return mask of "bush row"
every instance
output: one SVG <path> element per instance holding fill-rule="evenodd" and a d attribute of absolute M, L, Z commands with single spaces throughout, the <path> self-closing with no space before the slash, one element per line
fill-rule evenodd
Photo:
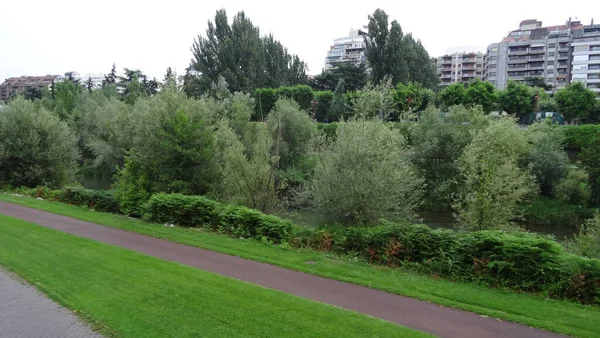
<path fill-rule="evenodd" d="M 178 194 L 168 194 L 160 193 L 152 196 L 146 206 L 146 217 L 153 222 L 165 222 L 187 227 L 202 227 L 209 230 L 244 238 L 250 238 L 277 244 L 289 241 L 292 233 L 292 224 L 277 217 L 265 214 L 249 208 L 238 206 L 227 205 L 199 196 L 189 196 Z"/>
<path fill-rule="evenodd" d="M 435 230 L 423 225 L 405 224 L 385 224 L 380 226 L 368 228 L 360 227 L 321 229 L 317 231 L 304 230 L 292 239 L 292 245 L 360 257 L 373 263 L 407 267 L 426 273 L 451 279 L 528 292 L 543 293 L 553 298 L 572 300 L 587 304 L 600 304 L 600 261 L 567 254 L 559 243 L 538 235 L 527 233 L 506 233 L 499 231 L 484 231 L 468 233 L 454 232 L 450 230 Z"/>
<path fill-rule="evenodd" d="M 12 190 L 13 192 L 27 196 L 44 199 L 58 201 L 69 204 L 83 206 L 99 211 L 114 213 L 119 213 L 120 210 L 118 202 L 111 191 L 86 189 L 82 187 L 69 187 L 59 190 L 53 190 L 46 187 L 39 187 L 37 188 L 19 188 Z"/>
<path fill-rule="evenodd" d="M 432 229 L 424 225 L 387 223 L 373 227 L 336 227 L 317 229 L 307 228 L 297 229 L 290 222 L 243 207 L 227 205 L 199 196 L 160 193 L 152 196 L 145 208 L 146 216 L 150 221 L 171 223 L 186 227 L 198 227 L 242 238 L 249 238 L 276 244 L 287 243 L 297 248 L 307 248 L 362 258 L 372 263 L 404 267 L 445 278 L 490 286 L 543 294 L 553 298 L 571 300 L 586 304 L 600 305 L 600 260 L 588 259 L 566 253 L 561 245 L 540 235 L 522 232 L 506 233 L 501 231 L 455 232 L 450 230 Z M 35 189 L 16 189 L 17 193 L 91 207 L 97 210 L 112 212 L 118 211 L 117 205 L 110 192 L 93 191 L 81 188 L 68 188 L 60 191 L 39 188 Z"/>

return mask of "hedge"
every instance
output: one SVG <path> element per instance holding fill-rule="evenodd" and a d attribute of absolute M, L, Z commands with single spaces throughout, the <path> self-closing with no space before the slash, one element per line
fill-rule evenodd
<path fill-rule="evenodd" d="M 82 187 L 68 187 L 61 190 L 54 190 L 41 186 L 43 187 L 31 188 L 27 188 L 7 189 L 15 193 L 37 198 L 52 200 L 74 205 L 83 206 L 99 211 L 113 213 L 120 213 L 120 210 L 118 202 L 115 198 L 112 191 L 86 189 Z"/>
<path fill-rule="evenodd" d="M 312 102 L 314 98 L 314 93 L 311 87 L 304 85 L 297 85 L 297 86 L 273 88 L 264 88 L 256 89 L 254 93 L 255 102 L 255 114 L 252 120 L 264 120 L 274 107 L 277 100 L 280 98 L 286 97 L 292 99 L 297 102 L 300 108 L 308 112 L 312 110 Z"/>
<path fill-rule="evenodd" d="M 495 287 L 508 288 L 519 291 L 542 293 L 554 298 L 572 300 L 587 304 L 600 304 L 600 261 L 567 254 L 559 243 L 538 235 L 524 232 L 511 234 L 498 231 L 484 231 L 468 233 L 454 232 L 450 230 L 434 230 L 424 225 L 404 224 L 385 224 L 377 227 L 358 227 L 321 229 L 316 231 L 304 230 L 292 239 L 292 244 L 297 247 L 304 247 L 362 258 L 376 264 L 384 264 L 392 266 L 401 266 L 442 277 Z"/>
<path fill-rule="evenodd" d="M 238 237 L 269 241 L 276 244 L 286 242 L 290 239 L 292 232 L 292 224 L 275 216 L 269 215 L 244 207 L 227 205 L 199 196 L 189 196 L 178 194 L 168 194 L 160 193 L 152 196 L 146 206 L 146 216 L 150 221 L 170 223 L 186 227 L 202 227 L 206 229 Z"/>

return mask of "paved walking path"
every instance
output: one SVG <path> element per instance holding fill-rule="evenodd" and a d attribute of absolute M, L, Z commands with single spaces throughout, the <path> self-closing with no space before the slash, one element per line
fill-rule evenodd
<path fill-rule="evenodd" d="M 0 201 L 0 213 L 9 216 L 82 237 L 88 238 L 143 253 L 152 256 L 220 274 L 317 301 L 359 312 L 442 337 L 453 338 L 470 338 L 515 337 L 541 338 L 560 337 L 559 335 L 517 324 L 484 317 L 464 311 L 442 307 L 438 305 L 369 288 L 307 274 L 267 264 L 206 250 L 118 229 L 103 226 Z"/>
<path fill-rule="evenodd" d="M 16 276 L 0 267 L 0 337 L 13 338 L 37 338 L 41 337 L 54 338 L 102 338 L 99 334 L 93 332 L 88 325 L 80 321 L 78 317 L 68 310 L 55 303 L 39 291 Z"/>

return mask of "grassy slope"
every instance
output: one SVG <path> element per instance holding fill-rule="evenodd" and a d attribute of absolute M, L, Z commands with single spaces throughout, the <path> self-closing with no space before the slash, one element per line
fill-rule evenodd
<path fill-rule="evenodd" d="M 105 333 L 127 337 L 196 337 L 201 336 L 234 337 L 305 337 L 328 336 L 351 337 L 380 336 L 424 337 L 428 335 L 381 320 L 214 274 L 147 256 L 131 251 L 70 235 L 0 215 L 0 263 L 32 282 L 54 298 L 105 328 Z"/>
<path fill-rule="evenodd" d="M 400 270 L 373 266 L 337 256 L 319 252 L 288 249 L 259 243 L 254 241 L 240 240 L 212 233 L 207 233 L 196 229 L 170 228 L 156 224 L 151 224 L 115 215 L 93 212 L 79 207 L 58 203 L 0 194 L 0 200 L 6 201 L 117 228 L 128 230 L 185 244 L 277 265 L 296 270 L 379 289 L 481 314 L 545 329 L 577 337 L 600 337 L 600 327 L 594 323 L 600 322 L 600 309 L 562 301 L 548 300 L 530 295 L 491 289 L 475 285 L 438 280 L 424 276 L 407 273 Z M 305 264 L 311 260 L 316 264 Z"/>

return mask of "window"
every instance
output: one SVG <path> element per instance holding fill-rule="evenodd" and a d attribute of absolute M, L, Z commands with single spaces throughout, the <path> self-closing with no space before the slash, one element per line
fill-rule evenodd
<path fill-rule="evenodd" d="M 554 60 L 551 60 L 547 62 L 548 67 L 549 66 L 553 66 L 554 64 Z"/>
<path fill-rule="evenodd" d="M 494 69 L 497 67 L 497 64 L 491 64 L 490 63 L 489 68 Z"/>
<path fill-rule="evenodd" d="M 590 50 L 588 46 L 575 46 L 574 49 L 575 52 L 582 52 Z"/>
<path fill-rule="evenodd" d="M 497 56 L 491 56 L 491 58 L 490 56 L 488 60 L 493 61 L 493 60 L 497 60 Z"/>
<path fill-rule="evenodd" d="M 496 72 L 491 72 L 487 75 L 491 77 L 493 76 L 496 76 Z"/>
<path fill-rule="evenodd" d="M 600 45 L 595 45 L 597 46 L 590 46 L 589 49 L 591 51 L 600 51 Z"/>
<path fill-rule="evenodd" d="M 600 74 L 588 74 L 587 80 L 588 79 L 600 79 Z"/>
<path fill-rule="evenodd" d="M 590 61 L 595 60 L 600 60 L 600 55 L 590 55 L 589 58 Z"/>
<path fill-rule="evenodd" d="M 547 72 L 547 74 L 554 74 L 554 69 L 548 69 Z"/>
<path fill-rule="evenodd" d="M 556 47 L 556 43 L 551 43 L 547 46 L 550 48 L 555 48 Z"/>
<path fill-rule="evenodd" d="M 589 65 L 588 69 L 591 70 L 600 70 L 600 64 L 592 64 L 594 65 Z"/>
<path fill-rule="evenodd" d="M 549 52 L 548 55 L 550 57 L 554 57 L 555 56 L 555 52 Z"/>

